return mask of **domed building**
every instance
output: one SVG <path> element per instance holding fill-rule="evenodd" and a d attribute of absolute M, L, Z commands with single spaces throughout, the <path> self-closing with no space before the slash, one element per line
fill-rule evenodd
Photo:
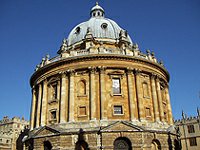
<path fill-rule="evenodd" d="M 25 141 L 27 149 L 56 149 L 67 150 L 78 149 L 89 150 L 104 149 L 108 150 L 153 149 L 176 149 L 177 142 L 173 124 L 172 114 L 169 93 L 169 75 L 162 62 L 158 62 L 153 52 L 147 50 L 146 54 L 142 53 L 137 44 L 132 41 L 126 30 L 123 29 L 114 21 L 105 17 L 105 13 L 102 7 L 97 4 L 90 11 L 90 18 L 87 22 L 82 22 L 72 29 L 67 39 L 64 39 L 56 57 L 50 59 L 49 56 L 43 58 L 41 63 L 36 67 L 35 71 L 31 77 L 30 82 L 32 88 L 31 131 Z"/>

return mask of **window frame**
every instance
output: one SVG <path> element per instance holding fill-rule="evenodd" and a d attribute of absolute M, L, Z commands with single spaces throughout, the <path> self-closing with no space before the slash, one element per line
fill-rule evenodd
<path fill-rule="evenodd" d="M 193 137 L 189 138 L 190 147 L 191 146 L 197 146 L 197 142 L 196 137 Z"/>
<path fill-rule="evenodd" d="M 188 133 L 195 133 L 195 130 L 194 125 L 190 124 L 188 126 L 187 124 Z"/>
<path fill-rule="evenodd" d="M 114 96 L 121 95 L 122 95 L 122 89 L 121 82 L 121 78 L 119 77 L 112 77 L 112 93 Z M 114 92 L 114 80 L 117 80 L 119 84 L 119 87 L 116 88 L 120 91 L 117 93 Z"/>
<path fill-rule="evenodd" d="M 152 117 L 151 108 L 149 107 L 145 107 L 145 114 L 146 118 L 151 118 Z M 149 115 L 147 115 L 147 108 L 149 112 Z"/>
<path fill-rule="evenodd" d="M 113 105 L 113 115 L 115 116 L 124 115 L 124 112 L 123 105 L 115 104 L 117 105 Z M 121 113 L 114 113 L 116 112 L 115 108 L 118 107 L 122 108 L 121 109 Z M 118 111 L 117 110 L 117 112 L 118 112 Z"/>
<path fill-rule="evenodd" d="M 56 109 L 51 109 L 50 111 L 50 115 L 49 120 L 52 121 L 57 121 L 58 119 L 58 115 L 57 117 L 58 113 L 57 114 L 58 110 Z M 55 112 L 55 118 L 51 117 L 53 116 L 52 113 Z"/>
<path fill-rule="evenodd" d="M 78 117 L 86 117 L 87 115 L 87 106 L 83 105 L 79 106 L 78 107 Z M 80 114 L 80 110 L 81 108 L 85 108 L 85 114 L 84 115 Z"/>

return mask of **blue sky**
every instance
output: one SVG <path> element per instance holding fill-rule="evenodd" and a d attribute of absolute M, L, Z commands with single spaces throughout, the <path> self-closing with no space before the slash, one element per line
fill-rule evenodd
<path fill-rule="evenodd" d="M 90 0 L 50 0 L 46 1 L 42 0 L 0 0 L 0 65 L 0 118 L 6 115 L 10 117 L 17 116 L 23 116 L 27 119 L 29 119 L 31 99 L 31 89 L 29 84 L 29 80 L 36 66 L 46 54 L 50 54 L 51 57 L 55 56 L 61 44 L 63 38 L 67 37 L 72 28 L 79 23 L 89 19 L 90 9 L 94 6 L 96 1 Z M 192 115 L 196 115 L 196 109 L 200 104 L 200 58 L 200 0 L 156 0 L 99 0 L 99 4 L 104 8 L 106 17 L 116 21 L 122 28 L 127 30 L 133 41 L 137 43 L 143 52 L 149 49 L 155 52 L 156 57 L 163 60 L 166 67 L 170 74 L 170 88 L 171 102 L 174 118 L 176 119 L 181 117 L 181 112 L 183 109 L 188 116 Z"/>

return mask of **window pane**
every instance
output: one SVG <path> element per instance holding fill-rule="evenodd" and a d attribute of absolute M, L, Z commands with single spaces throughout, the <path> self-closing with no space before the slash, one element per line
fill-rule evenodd
<path fill-rule="evenodd" d="M 113 94 L 121 94 L 120 80 L 119 78 L 113 78 L 112 80 Z"/>
<path fill-rule="evenodd" d="M 81 106 L 80 108 L 79 106 L 79 115 L 81 116 L 85 116 L 86 114 L 86 107 L 85 106 Z"/>
<path fill-rule="evenodd" d="M 150 108 L 146 108 L 146 117 L 150 117 L 151 115 L 151 113 Z"/>
<path fill-rule="evenodd" d="M 52 111 L 51 114 L 51 119 L 56 119 L 56 111 Z"/>
<path fill-rule="evenodd" d="M 197 146 L 196 138 L 194 137 L 189 139 L 190 145 L 191 146 Z"/>
<path fill-rule="evenodd" d="M 194 126 L 195 125 L 190 125 L 186 126 L 188 127 L 188 133 L 195 133 Z"/>
<path fill-rule="evenodd" d="M 122 107 L 123 106 L 114 106 L 114 114 L 123 114 Z"/>

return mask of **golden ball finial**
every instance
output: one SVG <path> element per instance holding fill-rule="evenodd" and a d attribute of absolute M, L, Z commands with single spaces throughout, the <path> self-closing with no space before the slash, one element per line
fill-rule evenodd
<path fill-rule="evenodd" d="M 96 5 L 98 5 L 98 2 L 96 2 Z"/>

